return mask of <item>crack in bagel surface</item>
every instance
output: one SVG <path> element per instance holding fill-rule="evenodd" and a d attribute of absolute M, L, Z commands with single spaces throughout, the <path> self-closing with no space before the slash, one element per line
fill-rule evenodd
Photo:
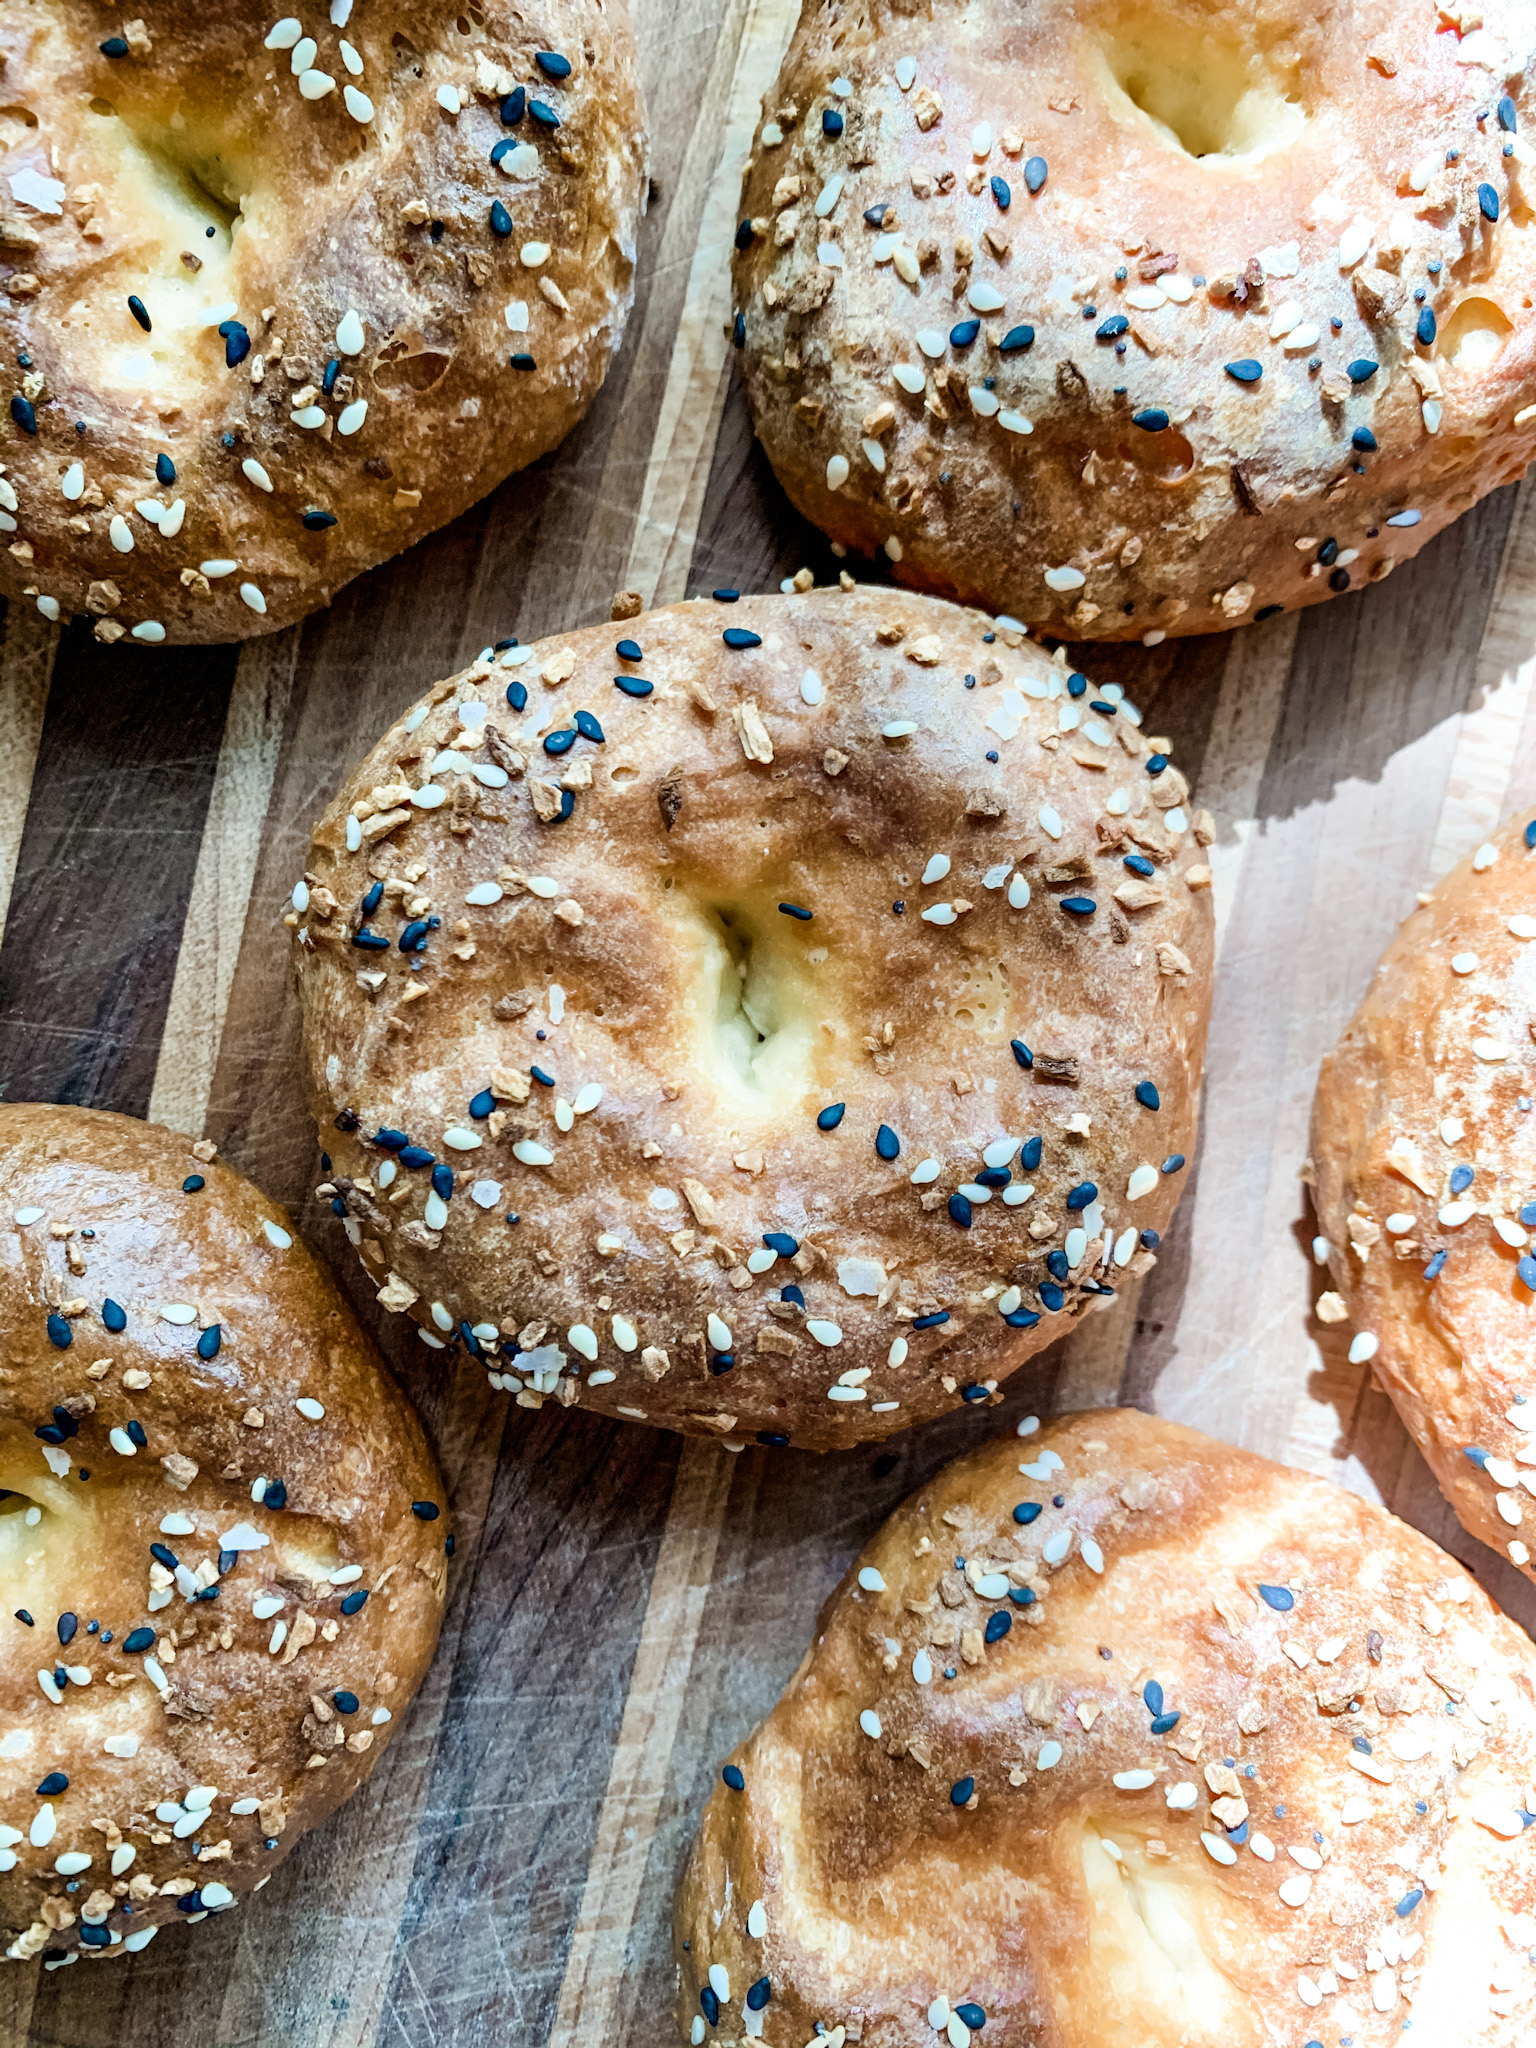
<path fill-rule="evenodd" d="M 882 1434 L 961 1401 L 995 1400 L 1001 1376 L 1152 1264 L 1192 1152 L 1210 970 L 1209 821 L 1133 703 L 985 620 L 929 599 L 852 591 L 684 605 L 528 647 L 495 647 L 403 718 L 355 772 L 320 825 L 291 907 L 309 1083 L 333 1172 L 321 1185 L 390 1308 L 411 1313 L 429 1347 L 465 1344 L 524 1406 L 555 1398 L 727 1439 L 828 1446 Z"/>

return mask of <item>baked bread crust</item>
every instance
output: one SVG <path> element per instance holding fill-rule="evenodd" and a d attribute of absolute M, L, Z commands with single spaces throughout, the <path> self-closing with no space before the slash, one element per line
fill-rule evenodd
<path fill-rule="evenodd" d="M 1528 846 L 1528 811 L 1509 820 L 1479 853 L 1460 864 L 1404 922 L 1339 1044 L 1323 1063 L 1312 1115 L 1313 1198 L 1335 1287 L 1318 1305 L 1322 1318 L 1354 1324 L 1351 1357 L 1370 1362 L 1464 1527 L 1532 1576 L 1528 1532 L 1536 1518 L 1536 1378 L 1531 1371 L 1536 1314 L 1536 1262 L 1530 1254 L 1536 1207 L 1536 1131 L 1529 1105 L 1536 1088 L 1536 855 Z"/>
<path fill-rule="evenodd" d="M 679 2025 L 695 2041 L 749 2037 L 901 2048 L 997 2039 L 1045 2048 L 1269 2048 L 1316 2039 L 1379 2048 L 1421 2035 L 1471 2048 L 1515 2048 L 1536 2026 L 1536 1865 L 1526 1820 L 1536 1719 L 1536 1652 L 1452 1558 L 1369 1502 L 1169 1423 L 1121 1410 L 1076 1416 L 954 1462 L 887 1520 L 825 1605 L 807 1655 L 769 1718 L 736 1750 L 709 1799 L 675 1905 Z M 1068 1556 L 1048 1566 L 1053 1538 L 1071 1538 Z"/>
<path fill-rule="evenodd" d="M 412 1313 L 430 1344 L 460 1333 L 527 1406 L 552 1397 L 696 1433 L 837 1448 L 982 1398 L 1125 1272 L 1145 1271 L 1193 1150 L 1210 975 L 1209 821 L 1114 685 L 1106 698 L 1020 637 L 932 599 L 854 588 L 673 607 L 495 655 L 443 683 L 384 736 L 319 821 L 293 913 L 308 1087 L 356 1243 L 387 1307 Z"/>
<path fill-rule="evenodd" d="M 103 45 L 105 21 L 48 0 L 18 0 L 0 26 L 5 92 L 17 125 L 0 186 L 0 332 L 9 369 L 0 497 L 8 551 L 0 555 L 0 591 L 34 598 L 47 617 L 95 613 L 99 639 L 226 641 L 286 625 L 328 602 L 343 583 L 435 530 L 562 439 L 590 404 L 618 347 L 633 296 L 636 231 L 647 193 L 647 139 L 634 44 L 623 0 L 492 0 L 475 11 L 374 0 L 351 15 L 350 0 L 282 20 L 247 0 L 165 0 Z"/>
<path fill-rule="evenodd" d="M 244 1900 L 295 1844 L 366 1779 L 426 1670 L 438 1633 L 446 1583 L 444 1487 L 417 1420 L 328 1277 L 291 1233 L 285 1212 L 185 1139 L 130 1118 L 70 1107 L 0 1105 L 0 1554 L 5 1592 L 0 1680 L 0 1952 L 14 1959 L 122 1954 L 144 1946 L 159 1925 Z"/>
<path fill-rule="evenodd" d="M 1066 638 L 1139 638 L 1212 631 L 1380 579 L 1487 491 L 1524 473 L 1536 436 L 1530 257 L 1520 220 L 1531 199 L 1525 55 L 1536 36 L 1529 0 L 1484 10 L 1406 10 L 1385 0 L 1332 0 L 1322 8 L 1169 0 L 1154 17 L 1054 0 L 939 0 L 929 9 L 883 0 L 857 11 L 807 0 L 745 171 L 735 266 L 739 356 L 760 439 L 799 510 L 849 548 L 892 552 L 901 581 L 998 610 Z"/>

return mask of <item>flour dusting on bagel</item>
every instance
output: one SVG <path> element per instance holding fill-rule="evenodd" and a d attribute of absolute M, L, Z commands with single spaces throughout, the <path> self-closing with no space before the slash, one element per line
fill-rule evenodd
<path fill-rule="evenodd" d="M 40 1105 L 0 1105 L 0 1921 L 0 1955 L 53 1967 L 142 1950 L 164 1924 L 226 1913 L 260 1888 L 290 1849 L 366 1779 L 420 1682 L 438 1635 L 450 1548 L 443 1485 L 417 1420 L 329 1279 L 293 1236 L 286 1215 L 214 1158 L 214 1148 L 119 1115 Z"/>
<path fill-rule="evenodd" d="M 1530 0 L 1470 8 L 1333 0 L 1322 8 L 1162 0 L 1080 8 L 1068 0 L 939 0 L 933 8 L 808 0 L 746 165 L 735 250 L 735 339 L 762 444 L 797 505 L 842 544 L 889 554 L 901 581 L 999 609 L 1068 638 L 1161 638 L 1222 629 L 1380 580 L 1494 486 L 1519 479 L 1536 448 L 1529 58 L 1536 35 Z"/>
<path fill-rule="evenodd" d="M 91 615 L 101 641 L 227 641 L 285 625 L 328 602 L 342 583 L 433 531 L 560 440 L 589 405 L 619 344 L 633 293 L 636 231 L 647 193 L 647 142 L 634 45 L 623 0 L 546 0 L 525 9 L 312 0 L 282 18 L 248 0 L 167 0 L 117 32 L 87 10 L 38 4 L 13 8 L 0 27 L 0 338 L 6 345 L 0 463 L 0 587 L 54 619 Z"/>
<path fill-rule="evenodd" d="M 963 1401 L 994 1400 L 1000 1378 L 1151 1265 L 1193 1154 L 1211 959 L 1209 820 L 1133 703 L 1030 645 L 1016 627 L 905 593 L 850 589 L 740 600 L 731 592 L 527 646 L 503 642 L 401 719 L 348 779 L 318 828 L 291 910 L 310 1094 L 334 1170 L 325 1184 L 387 1307 L 413 1315 L 428 1346 L 464 1345 L 526 1406 L 551 1398 L 733 1441 L 832 1447 L 888 1433 Z"/>

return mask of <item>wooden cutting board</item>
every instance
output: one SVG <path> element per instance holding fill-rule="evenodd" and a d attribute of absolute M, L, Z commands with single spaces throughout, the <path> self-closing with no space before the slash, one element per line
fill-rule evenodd
<path fill-rule="evenodd" d="M 720 1757 L 771 1703 L 799 1659 L 820 1601 L 882 1516 L 942 1460 L 1025 1414 L 1122 1400 L 1163 1412 L 1381 1499 L 1453 1549 L 1528 1627 L 1536 1620 L 1533 1590 L 1457 1530 L 1384 1398 L 1309 1310 L 1319 1288 L 1301 1169 L 1316 1063 L 1351 1011 L 1399 917 L 1511 807 L 1536 798 L 1536 505 L 1529 482 L 1492 498 L 1385 585 L 1235 635 L 1095 654 L 1094 677 L 1120 680 L 1176 751 L 1221 826 L 1212 857 L 1221 948 L 1200 1150 L 1160 1263 L 1147 1281 L 1022 1372 L 1006 1403 L 837 1460 L 690 1443 L 555 1407 L 532 1413 L 424 1356 L 394 1319 L 378 1335 L 426 1417 L 452 1485 L 459 1545 L 448 1620 L 433 1674 L 365 1793 L 304 1843 L 252 1905 L 164 1938 L 134 1960 L 0 1969 L 0 2041 L 74 2048 L 292 2048 L 653 2048 L 671 2032 L 670 1899 L 693 1821 Z M 659 187 L 644 230 L 638 303 L 621 358 L 590 416 L 558 453 L 298 629 L 237 649 L 111 650 L 13 609 L 0 629 L 0 1086 L 8 1099 L 59 1099 L 149 1115 L 212 1139 L 329 1250 L 364 1317 L 380 1324 L 335 1222 L 313 1202 L 316 1143 L 301 1104 L 281 913 L 315 817 L 347 766 L 421 689 L 508 632 L 527 638 L 604 618 L 617 588 L 664 602 L 720 583 L 769 589 L 803 565 L 830 581 L 839 565 L 789 508 L 757 451 L 727 357 L 728 259 L 742 156 L 794 18 L 791 0 L 644 0 L 637 10 Z"/>

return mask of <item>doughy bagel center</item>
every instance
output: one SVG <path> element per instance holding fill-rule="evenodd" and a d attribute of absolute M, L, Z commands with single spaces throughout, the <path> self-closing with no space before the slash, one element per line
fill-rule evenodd
<path fill-rule="evenodd" d="M 250 203 L 247 181 L 231 165 L 216 138 L 203 135 L 179 108 L 164 123 L 119 108 L 112 100 L 97 97 L 84 115 L 92 177 L 111 196 L 113 256 L 104 259 L 62 324 L 93 331 L 101 346 L 104 375 L 129 390 L 173 376 L 198 381 L 222 364 L 222 348 L 210 332 L 223 319 L 239 317 L 238 248 Z M 123 310 L 129 293 L 142 299 L 152 318 L 152 331 L 144 333 Z"/>
<path fill-rule="evenodd" d="M 1097 1994 L 1083 2014 L 1087 2041 L 1105 2039 L 1103 2001 L 1145 2024 L 1148 2014 L 1158 2015 L 1160 2036 L 1196 2048 L 1228 2042 L 1241 2035 L 1242 2008 L 1233 1985 L 1208 1955 L 1200 1928 L 1205 1911 L 1224 1908 L 1213 1887 L 1148 1856 L 1142 1839 L 1118 1820 L 1087 1821 L 1081 1836 L 1081 1859 L 1088 1895 L 1086 1974 Z"/>
<path fill-rule="evenodd" d="M 50 1631 L 37 1661 L 47 1661 L 58 1649 L 50 1626 L 59 1612 L 75 1606 L 70 1590 L 92 1574 L 98 1548 L 96 1503 L 85 1487 L 52 1477 L 42 1466 L 38 1444 L 30 1436 L 20 1439 L 0 1439 L 0 1578 L 7 1609 L 24 1608 L 33 1613 L 40 1629 Z"/>
<path fill-rule="evenodd" d="M 1250 164 L 1289 146 L 1299 137 L 1307 122 L 1295 65 L 1267 49 L 1244 49 L 1204 24 L 1143 16 L 1124 16 L 1099 44 L 1109 105 L 1140 126 L 1150 125 L 1164 144 L 1189 156 L 1213 163 Z"/>
<path fill-rule="evenodd" d="M 810 953 L 821 951 L 804 936 L 809 927 L 779 911 L 776 904 L 737 903 L 692 906 L 694 962 L 683 1007 L 690 1022 L 695 1065 L 741 1113 L 770 1117 L 797 1106 L 810 1082 L 819 1024 L 826 1015 L 825 1001 L 818 992 Z"/>

